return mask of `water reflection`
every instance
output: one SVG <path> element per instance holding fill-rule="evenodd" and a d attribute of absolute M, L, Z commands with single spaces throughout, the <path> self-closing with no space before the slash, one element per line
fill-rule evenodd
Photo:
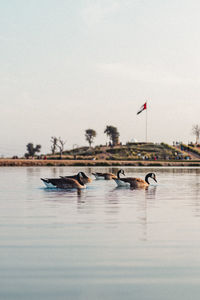
<path fill-rule="evenodd" d="M 139 201 L 139 208 L 140 214 L 138 216 L 138 223 L 139 223 L 141 228 L 140 229 L 141 235 L 139 237 L 140 240 L 143 241 L 147 241 L 148 238 L 147 233 L 147 226 L 148 218 L 147 207 L 148 203 L 146 198 L 145 197 L 143 201 Z"/>
<path fill-rule="evenodd" d="M 148 199 L 155 199 L 156 193 L 158 187 L 159 186 L 155 185 L 150 186 L 152 185 L 148 186 L 145 190 L 145 198 Z"/>
<path fill-rule="evenodd" d="M 119 168 L 97 168 L 53 167 L 43 168 L 35 167 L 33 168 L 8 168 L 0 169 L 1 197 L 1 208 L 0 212 L 1 226 L 0 236 L 1 244 L 0 260 L 1 264 L 0 273 L 1 279 L 0 299 L 12 299 L 14 294 L 16 299 L 24 300 L 35 294 L 37 299 L 63 299 L 68 295 L 70 299 L 80 300 L 84 298 L 92 300 L 98 297 L 108 299 L 121 300 L 126 294 L 126 299 L 160 299 L 161 294 L 164 300 L 179 299 L 186 300 L 192 297 L 196 300 L 200 291 L 199 285 L 200 265 L 198 254 L 200 246 L 199 232 L 200 224 L 200 169 L 190 168 L 124 168 L 126 173 L 131 177 L 138 177 L 143 178 L 150 170 L 156 173 L 158 181 L 158 186 L 150 185 L 148 189 L 134 190 L 116 187 L 115 181 L 93 181 L 86 190 L 74 191 L 44 189 L 39 177 L 57 177 L 61 175 L 71 175 L 83 171 L 88 175 L 95 171 L 116 173 Z M 10 182 L 15 182 L 15 189 L 11 188 Z M 58 289 L 64 293 L 58 296 Z"/>

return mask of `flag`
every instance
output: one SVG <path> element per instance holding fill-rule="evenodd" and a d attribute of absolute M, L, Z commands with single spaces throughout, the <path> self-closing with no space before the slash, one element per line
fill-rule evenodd
<path fill-rule="evenodd" d="M 147 102 L 145 102 L 141 107 L 137 113 L 137 115 L 141 113 L 142 111 L 147 109 Z"/>

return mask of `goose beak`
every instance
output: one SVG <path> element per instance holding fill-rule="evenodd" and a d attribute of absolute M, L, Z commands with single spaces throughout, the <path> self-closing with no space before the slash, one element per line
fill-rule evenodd
<path fill-rule="evenodd" d="M 154 179 L 157 184 L 157 181 L 155 177 Z"/>

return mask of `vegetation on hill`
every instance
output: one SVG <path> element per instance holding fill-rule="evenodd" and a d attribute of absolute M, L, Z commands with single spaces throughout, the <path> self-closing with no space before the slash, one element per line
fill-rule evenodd
<path fill-rule="evenodd" d="M 176 148 L 165 143 L 158 144 L 150 143 L 127 143 L 126 145 L 108 146 L 97 146 L 93 148 L 89 147 L 81 147 L 72 149 L 67 151 L 63 151 L 63 159 L 73 159 L 82 160 L 86 159 L 101 160 L 119 160 L 117 161 L 126 160 L 175 160 L 186 159 L 187 155 L 183 155 L 182 151 Z M 57 159 L 59 155 L 50 155 L 46 158 L 51 159 Z"/>
<path fill-rule="evenodd" d="M 197 146 L 196 144 L 196 148 L 194 144 L 187 145 L 183 144 L 181 144 L 181 149 L 182 149 L 189 152 L 193 153 L 198 156 L 200 157 L 200 151 L 197 147 Z"/>
<path fill-rule="evenodd" d="M 96 160 L 119 161 L 137 161 L 144 160 L 157 161 L 155 160 L 163 161 L 191 159 L 196 160 L 200 159 L 200 151 L 197 147 L 198 145 L 189 144 L 188 145 L 177 143 L 172 146 L 165 143 L 135 143 L 129 142 L 124 145 L 120 142 L 119 137 L 120 135 L 116 126 L 107 125 L 104 132 L 109 139 L 109 143 L 105 145 L 101 145 L 94 147 L 91 147 L 97 134 L 95 130 L 90 128 L 85 130 L 85 138 L 89 145 L 84 147 L 78 147 L 75 143 L 70 151 L 64 149 L 66 141 L 59 137 L 52 136 L 50 140 L 51 144 L 51 154 L 37 156 L 37 158 L 51 159 L 55 160 L 59 159 L 70 160 Z M 42 146 L 38 145 L 35 148 L 31 142 L 27 146 L 27 152 L 24 157 L 34 157 L 38 151 L 39 153 Z M 196 141 L 199 141 L 200 133 L 200 125 L 195 125 L 192 132 L 196 137 Z"/>

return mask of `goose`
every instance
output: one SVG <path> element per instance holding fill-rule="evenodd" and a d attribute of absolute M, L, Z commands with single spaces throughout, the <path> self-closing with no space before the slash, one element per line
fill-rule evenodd
<path fill-rule="evenodd" d="M 82 176 L 81 180 L 84 184 L 92 182 L 92 179 L 87 176 L 86 175 L 84 172 L 80 172 L 76 175 L 70 176 L 62 176 L 65 178 L 72 178 L 77 180 L 79 175 Z M 61 175 L 60 177 L 62 177 Z"/>
<path fill-rule="evenodd" d="M 83 183 L 82 178 L 80 173 L 78 173 L 77 178 L 68 178 L 64 177 L 48 179 L 49 178 L 41 178 L 41 179 L 48 188 L 53 188 L 70 189 L 74 188 L 81 189 L 86 188 L 85 184 Z"/>
<path fill-rule="evenodd" d="M 116 178 L 117 180 L 117 176 L 112 173 L 103 173 L 95 172 L 97 173 L 92 173 L 98 181 L 98 179 L 110 180 Z"/>
<path fill-rule="evenodd" d="M 124 170 L 119 170 L 117 174 L 117 179 L 115 178 L 113 178 L 119 187 L 120 186 L 128 186 L 132 188 L 145 188 L 149 186 L 149 183 L 148 179 L 151 178 L 156 182 L 157 182 L 155 173 L 149 173 L 145 176 L 145 180 L 144 180 L 140 178 L 128 177 L 124 178 L 120 178 L 120 174 L 123 174 L 125 176 Z"/>

